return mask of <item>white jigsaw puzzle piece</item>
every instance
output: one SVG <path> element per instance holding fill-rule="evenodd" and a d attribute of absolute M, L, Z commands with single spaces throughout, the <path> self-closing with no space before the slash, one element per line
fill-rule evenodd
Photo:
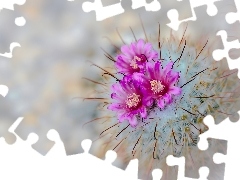
<path fill-rule="evenodd" d="M 0 57 L 1 56 L 9 58 L 12 58 L 13 49 L 16 47 L 21 47 L 19 43 L 15 42 L 12 42 L 10 45 L 10 52 L 6 52 L 3 54 L 0 53 Z"/>
<path fill-rule="evenodd" d="M 60 138 L 59 134 L 56 130 L 52 129 L 48 131 L 47 136 L 48 139 L 55 142 L 54 146 L 52 147 L 46 155 L 48 157 L 62 157 L 66 156 L 66 151 L 63 143 Z"/>
<path fill-rule="evenodd" d="M 107 18 L 121 14 L 125 12 L 121 5 L 121 0 L 120 1 L 119 3 L 107 6 L 104 7 L 101 1 L 102 0 L 95 0 L 94 3 L 90 2 L 84 2 L 82 5 L 82 7 L 83 11 L 88 12 L 93 11 L 93 9 L 96 13 L 96 19 L 97 21 L 101 21 Z"/>
<path fill-rule="evenodd" d="M 18 26 L 24 26 L 26 22 L 25 18 L 23 17 L 17 17 L 15 20 L 15 24 Z"/>
<path fill-rule="evenodd" d="M 161 6 L 159 2 L 157 1 L 159 0 L 155 0 L 150 3 L 147 3 L 146 0 L 132 0 L 132 9 L 137 9 L 143 7 L 145 7 L 145 10 L 148 11 L 157 11 L 161 9 Z"/>
<path fill-rule="evenodd" d="M 19 117 L 12 125 L 9 129 L 8 131 L 16 136 L 16 143 L 15 143 L 12 145 L 5 146 L 8 147 L 8 151 L 14 152 L 12 154 L 17 156 L 18 157 L 22 157 L 22 156 L 18 154 L 25 154 L 26 151 L 28 155 L 33 156 L 41 156 L 41 154 L 36 151 L 34 151 L 30 146 L 38 141 L 38 136 L 34 133 L 30 133 L 26 141 L 23 140 L 14 132 L 18 125 L 22 122 L 23 118 L 24 117 Z M 2 154 L 0 151 L 0 155 Z M 15 152 L 13 151 L 17 151 Z"/>
<path fill-rule="evenodd" d="M 25 0 L 7 0 L 7 2 L 6 4 L 6 0 L 0 0 L 0 10 L 3 9 L 15 10 L 14 9 L 14 4 L 22 5 L 27 1 Z"/>
<path fill-rule="evenodd" d="M 133 159 L 135 160 L 131 160 L 126 168 L 125 173 L 129 178 L 130 176 L 130 179 L 138 179 L 138 159 Z"/>
<path fill-rule="evenodd" d="M 157 180 L 161 179 L 162 175 L 162 170 L 158 169 L 154 169 L 152 172 L 153 180 Z"/>
<path fill-rule="evenodd" d="M 85 140 L 81 143 L 85 153 L 70 156 L 66 156 L 63 152 L 64 147 L 58 133 L 54 130 L 50 130 L 47 135 L 48 138 L 56 142 L 55 146 L 52 151 L 45 156 L 43 156 L 30 146 L 38 141 L 38 136 L 34 133 L 30 133 L 26 141 L 23 140 L 14 132 L 17 127 L 22 121 L 24 117 L 19 117 L 8 130 L 16 136 L 16 141 L 13 145 L 9 145 L 5 142 L 4 138 L 0 138 L 0 155 L 1 161 L 0 166 L 1 170 L 1 177 L 5 177 L 5 179 L 21 179 L 23 178 L 27 180 L 37 179 L 70 179 L 74 180 L 83 179 L 114 179 L 118 180 L 127 179 L 137 179 L 137 163 L 135 160 L 127 169 L 127 174 L 125 171 L 115 167 L 111 164 L 116 158 L 116 153 L 112 151 L 107 152 L 105 161 L 97 158 L 92 155 L 88 154 L 91 144 L 91 140 Z M 52 154 L 58 151 L 57 155 Z M 136 171 L 136 174 L 131 172 Z"/>
<path fill-rule="evenodd" d="M 0 85 L 0 96 L 1 94 L 4 98 L 8 93 L 9 89 L 8 87 L 4 85 Z"/>
<path fill-rule="evenodd" d="M 79 172 L 79 168 L 82 172 L 81 177 L 86 177 L 86 179 L 120 179 L 118 180 L 124 179 L 128 179 L 137 180 L 137 173 L 132 173 L 138 169 L 136 160 L 131 163 L 132 164 L 127 167 L 126 171 L 123 170 L 112 166 L 112 162 L 116 159 L 117 154 L 113 151 L 108 151 L 105 156 L 105 160 L 103 160 L 99 159 L 92 155 L 88 153 L 91 145 L 92 141 L 88 139 L 82 141 L 82 147 L 84 151 L 84 153 L 75 155 L 67 156 L 66 155 L 65 167 L 65 171 L 71 171 L 71 176 Z M 75 167 L 71 166 L 72 165 L 70 164 L 75 164 Z M 95 173 L 90 173 L 93 171 Z M 85 163 L 80 163 L 80 162 L 84 162 Z M 71 167 L 71 169 L 67 168 Z"/>

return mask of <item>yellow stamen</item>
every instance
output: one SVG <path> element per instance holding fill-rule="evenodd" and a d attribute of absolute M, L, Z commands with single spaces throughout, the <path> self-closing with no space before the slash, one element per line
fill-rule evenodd
<path fill-rule="evenodd" d="M 140 101 L 141 101 L 140 96 L 141 95 L 138 95 L 134 93 L 132 94 L 127 97 L 126 104 L 128 108 L 137 107 Z"/>
<path fill-rule="evenodd" d="M 133 69 L 137 69 L 138 67 L 138 66 L 135 60 L 132 60 L 130 64 L 130 65 Z"/>
<path fill-rule="evenodd" d="M 136 60 L 139 61 L 143 60 L 137 56 L 134 56 L 134 59 L 132 60 L 135 60 L 136 63 Z"/>
<path fill-rule="evenodd" d="M 162 91 L 165 87 L 162 83 L 161 81 L 157 80 L 152 80 L 151 82 L 150 80 L 151 88 L 151 89 L 154 93 L 155 94 L 162 92 Z"/>

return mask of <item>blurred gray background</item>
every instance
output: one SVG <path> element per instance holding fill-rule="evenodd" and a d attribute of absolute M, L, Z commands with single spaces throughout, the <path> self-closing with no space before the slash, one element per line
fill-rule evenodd
<path fill-rule="evenodd" d="M 82 152 L 81 141 L 86 138 L 95 138 L 99 131 L 92 122 L 82 128 L 83 124 L 96 117 L 98 113 L 95 109 L 98 104 L 91 101 L 84 101 L 80 98 L 74 97 L 86 97 L 94 91 L 94 84 L 82 79 L 82 77 L 98 80 L 102 71 L 91 65 L 90 61 L 102 66 L 109 65 L 109 60 L 105 57 L 101 47 L 113 55 L 116 51 L 111 44 L 104 36 L 109 37 L 115 45 L 120 46 L 122 43 L 116 32 L 116 27 L 128 43 L 133 39 L 129 26 L 133 28 L 137 38 L 144 37 L 140 22 L 139 13 L 149 36 L 158 32 L 158 23 L 161 23 L 161 28 L 168 32 L 170 32 L 165 23 L 169 23 L 167 16 L 167 11 L 173 8 L 179 9 L 181 20 L 192 16 L 189 1 L 172 3 L 173 1 L 164 1 L 160 2 L 162 7 L 158 12 L 146 12 L 144 7 L 134 10 L 131 9 L 131 0 L 122 0 L 122 5 L 125 10 L 125 13 L 100 22 L 96 22 L 95 12 L 86 13 L 82 9 L 83 0 L 76 0 L 72 2 L 65 0 L 26 0 L 25 4 L 21 6 L 15 6 L 15 10 L 13 11 L 3 9 L 0 13 L 0 53 L 9 52 L 9 46 L 11 42 L 19 42 L 22 47 L 14 49 L 12 59 L 0 57 L 0 83 L 9 86 L 9 94 L 4 98 L 0 96 L 0 136 L 5 136 L 7 143 L 14 143 L 15 137 L 6 131 L 18 117 L 24 117 L 23 121 L 17 129 L 16 132 L 22 139 L 26 139 L 30 132 L 34 132 L 39 135 L 39 141 L 32 147 L 42 154 L 46 154 L 53 144 L 46 136 L 47 132 L 52 128 L 58 131 L 68 154 L 74 154 Z M 225 20 L 217 21 L 208 17 L 206 13 L 206 6 L 199 8 L 199 13 L 204 12 L 200 20 L 192 23 L 189 27 L 192 36 L 196 36 L 204 29 L 206 34 L 210 30 L 213 36 L 217 29 L 221 29 L 227 25 Z M 231 7 L 234 11 L 235 7 L 232 1 L 224 1 L 227 5 L 216 18 L 222 18 Z M 26 20 L 25 26 L 21 27 L 16 26 L 14 22 L 16 17 L 23 16 Z M 102 0 L 104 5 L 109 5 L 120 1 Z M 208 22 L 204 21 L 208 18 Z"/>

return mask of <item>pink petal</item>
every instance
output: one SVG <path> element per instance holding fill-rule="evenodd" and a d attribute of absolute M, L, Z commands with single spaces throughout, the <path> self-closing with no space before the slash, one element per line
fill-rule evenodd
<path fill-rule="evenodd" d="M 136 127 L 137 123 L 138 124 L 136 116 L 133 116 L 129 118 L 129 123 L 131 126 L 132 127 Z"/>
<path fill-rule="evenodd" d="M 161 78 L 160 69 L 160 63 L 158 60 L 155 64 L 154 68 L 155 76 L 156 80 L 157 79 Z"/>
<path fill-rule="evenodd" d="M 161 98 L 157 101 L 157 103 L 160 108 L 164 108 L 165 105 L 164 100 L 165 99 Z"/>
<path fill-rule="evenodd" d="M 145 55 L 149 55 L 149 54 L 151 51 L 152 47 L 151 43 L 147 43 L 144 45 L 144 49 L 142 53 L 147 54 Z"/>
<path fill-rule="evenodd" d="M 118 85 L 120 84 L 113 84 L 111 87 L 111 91 L 114 92 L 118 91 L 118 90 L 122 88 Z"/>
<path fill-rule="evenodd" d="M 126 96 L 127 95 L 123 94 L 122 95 L 118 93 L 119 94 L 115 93 L 112 93 L 111 96 L 111 98 L 120 102 L 124 102 L 126 98 Z"/>
<path fill-rule="evenodd" d="M 150 79 L 155 79 L 154 66 L 154 64 L 149 62 L 147 64 L 146 62 L 146 67 L 148 74 L 149 72 Z"/>
<path fill-rule="evenodd" d="M 126 120 L 127 120 L 126 115 L 127 114 L 119 114 L 118 117 L 118 121 L 121 123 Z"/>
<path fill-rule="evenodd" d="M 182 89 L 178 87 L 173 86 L 171 87 L 170 87 L 168 92 L 169 94 L 180 95 L 182 91 Z"/>
<path fill-rule="evenodd" d="M 147 112 L 145 107 L 143 107 L 140 109 L 140 113 L 142 118 L 146 118 L 147 116 Z"/>
<path fill-rule="evenodd" d="M 108 107 L 109 110 L 115 111 L 119 111 L 123 109 L 124 108 L 122 104 L 116 103 L 112 103 L 114 104 L 110 104 Z"/>
<path fill-rule="evenodd" d="M 166 76 L 166 80 L 167 79 L 165 82 L 167 81 L 170 86 L 171 84 L 172 86 L 175 82 L 176 83 L 179 78 L 179 72 L 177 72 L 169 71 L 168 76 Z"/>
<path fill-rule="evenodd" d="M 152 105 L 154 101 L 152 98 L 148 98 L 145 102 L 146 106 L 148 106 L 148 107 Z"/>
<path fill-rule="evenodd" d="M 169 62 L 163 70 L 163 75 L 166 75 L 171 69 L 173 65 L 173 64 L 172 60 L 171 62 Z"/>
<path fill-rule="evenodd" d="M 142 53 L 144 52 L 142 51 L 144 47 L 145 42 L 144 41 L 143 39 L 139 39 L 137 43 L 137 51 L 138 55 Z"/>
<path fill-rule="evenodd" d="M 142 84 L 147 80 L 145 75 L 141 73 L 134 73 L 132 76 L 132 78 L 138 82 L 138 83 Z"/>
<path fill-rule="evenodd" d="M 172 98 L 170 94 L 166 93 L 163 97 L 166 103 L 166 104 L 170 104 L 172 102 Z"/>

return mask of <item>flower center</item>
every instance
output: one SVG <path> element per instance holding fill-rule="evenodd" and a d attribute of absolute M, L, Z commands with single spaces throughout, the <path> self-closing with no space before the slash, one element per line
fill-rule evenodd
<path fill-rule="evenodd" d="M 152 90 L 154 94 L 157 94 L 163 91 L 165 87 L 162 83 L 161 81 L 157 80 L 151 80 L 150 82 L 151 86 L 151 90 Z"/>
<path fill-rule="evenodd" d="M 133 69 L 137 69 L 138 67 L 138 66 L 135 59 L 133 59 L 130 64 L 130 65 Z"/>
<path fill-rule="evenodd" d="M 127 96 L 126 104 L 128 108 L 132 108 L 132 107 L 136 108 L 139 104 L 141 100 L 140 95 L 138 95 L 134 93 Z"/>
<path fill-rule="evenodd" d="M 146 56 L 142 54 L 139 56 L 135 55 L 131 61 L 130 66 L 134 69 L 138 69 L 138 65 L 137 62 L 141 62 L 141 63 L 146 61 Z"/>

